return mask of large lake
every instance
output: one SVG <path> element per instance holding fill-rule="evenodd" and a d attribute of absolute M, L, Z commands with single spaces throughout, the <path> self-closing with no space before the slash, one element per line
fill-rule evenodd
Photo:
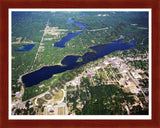
<path fill-rule="evenodd" d="M 63 72 L 67 70 L 70 70 L 75 68 L 76 67 L 82 66 L 84 64 L 88 63 L 88 62 L 96 60 L 115 51 L 120 50 L 130 49 L 131 48 L 136 47 L 136 41 L 133 40 L 128 43 L 122 43 L 120 42 L 124 39 L 121 39 L 114 41 L 108 44 L 98 45 L 89 48 L 92 49 L 96 52 L 88 52 L 83 55 L 84 56 L 79 56 L 71 55 L 65 57 L 61 62 L 63 66 L 58 65 L 52 66 L 44 67 L 38 70 L 31 73 L 27 74 L 22 77 L 22 80 L 25 86 L 28 87 L 38 84 L 43 81 L 48 79 L 52 77 L 53 74 L 55 74 Z M 83 59 L 83 61 L 81 62 L 77 62 L 77 61 L 79 57 L 82 57 Z"/>

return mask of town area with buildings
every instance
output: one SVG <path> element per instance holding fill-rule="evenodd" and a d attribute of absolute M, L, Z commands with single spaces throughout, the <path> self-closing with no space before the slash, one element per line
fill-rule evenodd
<path fill-rule="evenodd" d="M 22 101 L 22 96 L 24 91 L 22 86 L 21 92 L 15 92 L 15 96 L 12 102 L 12 115 L 83 115 L 92 114 L 93 111 L 97 111 L 98 107 L 97 109 L 90 107 L 95 105 L 95 106 L 99 104 L 103 105 L 102 110 L 98 110 L 98 112 L 104 111 L 105 112 L 117 111 L 117 105 L 119 106 L 120 112 L 110 113 L 111 114 L 124 114 L 129 115 L 139 113 L 145 111 L 146 115 L 148 111 L 149 97 L 149 84 L 148 86 L 149 77 L 148 72 L 143 70 L 134 68 L 133 66 L 129 64 L 130 58 L 123 59 L 117 56 L 110 57 L 106 56 L 102 59 L 98 60 L 94 62 L 91 62 L 84 66 L 84 71 L 82 72 L 74 79 L 64 84 L 64 88 L 62 89 L 55 88 L 51 90 L 48 86 L 48 91 L 30 99 L 26 101 Z M 122 101 L 116 103 L 117 98 L 122 97 Z M 106 89 L 111 89 L 111 92 L 103 91 Z M 38 87 L 41 88 L 46 85 L 43 84 Z M 98 96 L 104 93 L 104 96 Z M 138 59 L 139 58 L 135 58 L 131 61 Z M 89 114 L 86 110 L 91 111 Z M 97 87 L 97 91 L 93 90 Z M 149 60 L 146 57 L 145 60 Z M 41 106 L 39 105 L 41 102 Z"/>

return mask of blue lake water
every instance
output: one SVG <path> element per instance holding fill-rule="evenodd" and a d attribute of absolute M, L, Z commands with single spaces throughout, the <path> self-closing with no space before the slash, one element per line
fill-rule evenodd
<path fill-rule="evenodd" d="M 87 28 L 86 29 L 87 25 L 82 24 L 84 23 L 79 22 L 75 22 L 75 23 L 77 27 L 81 27 L 81 30 L 86 30 Z"/>
<path fill-rule="evenodd" d="M 28 51 L 32 50 L 35 45 L 36 44 L 29 44 L 27 45 L 22 45 L 21 48 L 14 50 L 17 52 Z"/>
<path fill-rule="evenodd" d="M 85 26 L 83 23 L 79 22 L 74 22 L 78 28 L 79 25 L 80 27 Z"/>
<path fill-rule="evenodd" d="M 65 47 L 65 43 L 69 41 L 73 38 L 79 35 L 81 32 L 76 32 L 78 33 L 70 33 L 66 36 L 61 39 L 60 41 L 55 43 L 54 46 L 54 47 L 58 47 L 63 48 Z"/>
<path fill-rule="evenodd" d="M 65 57 L 61 62 L 63 65 L 64 66 L 56 65 L 54 66 L 44 67 L 38 70 L 23 76 L 22 79 L 23 82 L 26 87 L 29 87 L 38 84 L 43 81 L 48 79 L 52 77 L 53 74 L 55 74 L 63 72 L 67 70 L 70 70 L 83 65 L 84 64 L 88 63 L 88 62 L 96 60 L 115 51 L 120 50 L 130 49 L 131 48 L 136 47 L 136 41 L 133 40 L 128 43 L 122 43 L 120 42 L 124 39 L 120 39 L 115 41 L 114 41 L 108 44 L 98 45 L 91 47 L 89 47 L 95 51 L 96 52 L 88 52 L 86 53 L 82 56 L 78 56 L 70 55 Z M 84 58 L 82 62 L 77 62 L 77 59 L 80 57 Z"/>
<path fill-rule="evenodd" d="M 67 34 L 67 36 L 63 37 L 60 41 L 55 43 L 54 46 L 54 47 L 58 47 L 63 48 L 65 47 L 65 43 L 66 43 L 72 39 L 73 38 L 79 35 L 82 31 L 78 31 L 80 32 L 72 33 Z M 86 30 L 86 25 L 84 25 L 84 24 L 80 22 L 76 22 L 72 19 L 68 19 L 66 23 L 67 24 L 75 23 L 77 27 L 81 27 L 81 30 Z"/>

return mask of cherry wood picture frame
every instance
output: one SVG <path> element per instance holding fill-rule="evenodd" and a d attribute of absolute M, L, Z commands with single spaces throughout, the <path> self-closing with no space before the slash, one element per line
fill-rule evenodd
<path fill-rule="evenodd" d="M 127 0 L 30 0 L 32 1 L 26 0 L 13 0 L 15 1 L 7 0 L 0 0 L 0 127 L 3 128 L 29 128 L 27 127 L 34 128 L 58 128 L 56 127 L 63 128 L 67 127 L 72 128 L 101 128 L 99 127 L 106 128 L 112 127 L 124 128 L 128 127 L 129 128 L 133 127 L 140 128 L 159 128 L 160 126 L 160 96 L 159 91 L 160 93 L 160 59 L 159 54 L 160 42 L 158 37 L 160 36 L 159 29 L 160 31 L 160 20 L 159 16 L 160 12 L 160 0 L 133 0 L 135 1 Z M 107 8 L 120 9 L 147 8 L 152 9 L 152 42 L 151 40 L 152 46 L 152 86 L 152 119 L 150 120 L 92 120 L 82 120 L 84 119 L 76 120 L 9 120 L 8 113 L 8 101 L 9 97 L 8 93 L 9 87 L 9 81 L 8 77 L 9 73 L 9 59 L 8 61 L 9 53 L 9 21 L 8 23 L 9 17 L 9 8 L 49 8 L 93 8 L 100 8 L 109 9 Z"/>

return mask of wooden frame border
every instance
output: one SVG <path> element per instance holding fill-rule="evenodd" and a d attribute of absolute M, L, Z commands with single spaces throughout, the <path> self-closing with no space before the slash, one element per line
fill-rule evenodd
<path fill-rule="evenodd" d="M 63 128 L 70 127 L 78 127 L 82 128 L 87 127 L 87 128 L 94 127 L 123 127 L 121 128 L 128 127 L 145 127 L 143 128 L 152 127 L 156 128 L 160 127 L 160 121 L 159 123 L 160 115 L 160 99 L 159 101 L 160 96 L 159 92 L 160 88 L 160 80 L 159 82 L 160 76 L 160 70 L 159 66 L 160 62 L 159 51 L 160 45 L 158 39 L 160 27 L 158 23 L 160 23 L 159 15 L 160 1 L 156 0 L 136 0 L 132 1 L 126 0 L 111 0 L 107 1 L 103 0 L 74 0 L 76 1 L 70 0 L 62 0 L 56 1 L 58 0 L 48 1 L 50 0 L 42 1 L 34 0 L 30 1 L 24 0 L 16 0 L 12 1 L 8 0 L 0 0 L 0 76 L 1 74 L 0 81 L 0 106 L 0 126 L 3 128 L 14 128 L 14 127 L 18 128 L 39 127 L 39 128 L 46 127 L 59 127 Z M 8 43 L 9 39 L 8 34 L 8 8 L 151 8 L 152 10 L 152 120 L 9 120 L 8 117 L 8 74 L 8 62 L 9 64 L 8 57 Z"/>

